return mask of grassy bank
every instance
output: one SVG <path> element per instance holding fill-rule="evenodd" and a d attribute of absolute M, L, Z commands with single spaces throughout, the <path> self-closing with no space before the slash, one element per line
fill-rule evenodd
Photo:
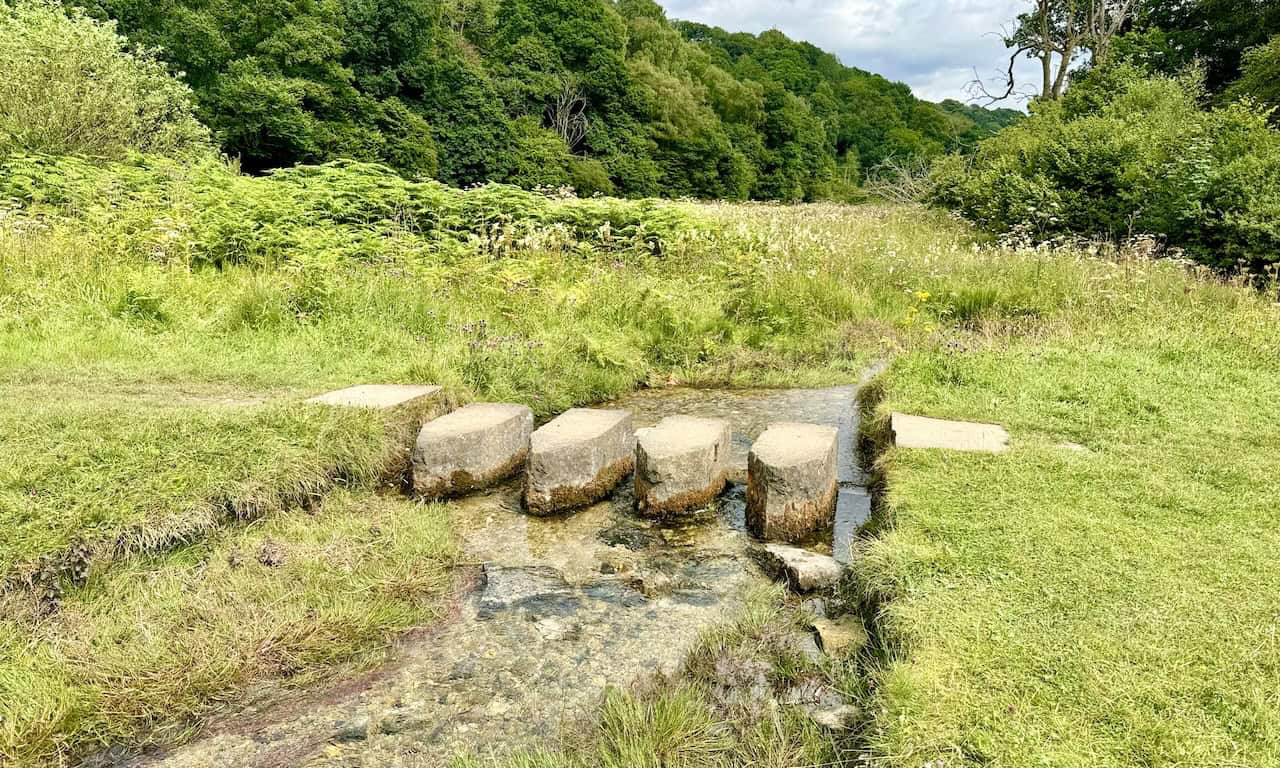
<path fill-rule="evenodd" d="M 432 617 L 448 584 L 436 577 L 414 589 L 395 587 L 407 563 L 448 564 L 448 516 L 429 515 L 388 554 L 375 539 L 350 544 L 369 580 L 390 590 L 383 601 L 337 600 L 346 624 L 306 609 L 341 587 L 316 575 L 277 595 L 263 595 L 250 577 L 260 545 L 225 543 L 307 513 L 317 536 L 337 536 L 350 519 L 329 514 L 328 494 L 349 487 L 363 494 L 394 478 L 404 461 L 403 419 L 303 405 L 306 396 L 361 381 L 440 382 L 454 401 L 481 398 L 525 402 L 544 415 L 651 383 L 686 382 L 816 383 L 848 380 L 874 350 L 841 342 L 858 310 L 826 281 L 823 265 L 779 261 L 765 239 L 726 230 L 694 207 L 611 201 L 562 201 L 498 187 L 463 192 L 400 180 L 371 168 L 342 166 L 251 180 L 218 165 L 150 164 L 97 169 L 72 160 L 10 160 L 2 184 L 18 203 L 0 217 L 0 418 L 6 450 L 0 457 L 0 580 L 7 584 L 0 659 L 0 755 L 24 765 L 54 762 L 109 743 L 170 739 L 257 678 L 307 679 L 342 658 L 374 659 L 397 630 Z M 259 611 L 262 621 L 208 633 L 193 645 L 190 633 L 221 626 L 238 611 Z M 230 547 L 243 554 L 250 571 L 225 568 Z M 129 590 L 128 610 L 112 610 Z"/>
<path fill-rule="evenodd" d="M 46 764 L 116 740 L 170 739 L 259 678 L 304 682 L 337 665 L 370 662 L 397 632 L 438 615 L 451 559 L 447 506 L 422 509 L 372 492 L 397 472 L 396 424 L 370 415 L 304 407 L 304 396 L 359 381 L 440 382 L 453 399 L 521 400 L 543 415 L 640 386 L 671 383 L 808 384 L 854 381 L 870 359 L 889 358 L 880 409 L 1000 422 L 1013 433 L 1013 451 L 994 458 L 893 450 L 883 457 L 888 523 L 858 565 L 860 595 L 876 602 L 886 649 L 867 695 L 847 670 L 797 667 L 763 628 L 795 621 L 781 614 L 728 640 L 768 668 L 766 687 L 782 687 L 798 672 L 826 675 L 869 715 L 856 740 L 874 761 L 891 766 L 1261 765 L 1280 760 L 1280 659 L 1274 635 L 1280 600 L 1274 569 L 1280 386 L 1277 309 L 1250 291 L 1188 276 L 1182 266 L 1115 252 L 1018 250 L 980 243 L 959 223 L 910 208 L 727 206 L 555 200 L 498 187 L 460 192 L 347 165 L 249 180 L 219 166 L 126 165 L 104 170 L 29 158 L 6 166 L 4 194 L 19 202 L 0 218 L 0 402 L 0 562 L 10 583 L 0 625 L 0 755 L 20 764 Z M 695 656 L 679 679 L 607 701 L 597 738 L 579 755 L 536 755 L 529 764 L 667 764 L 780 765 L 838 759 L 849 743 L 812 730 L 792 709 L 742 714 L 717 697 L 715 670 Z M 659 716 L 672 727 L 649 734 L 635 724 Z"/>
<path fill-rule="evenodd" d="M 66 592 L 55 614 L 32 611 L 17 594 L 0 599 L 0 689 L 4 694 L 0 738 L 3 754 L 17 765 L 54 764 L 94 744 L 167 742 L 183 736 L 196 722 L 188 717 L 208 713 L 256 681 L 278 679 L 300 686 L 324 671 L 363 666 L 376 661 L 396 633 L 438 619 L 450 584 L 453 544 L 445 510 L 366 492 L 337 491 L 316 511 L 278 513 L 252 526 L 218 530 L 191 545 L 162 554 L 134 557 Z"/>
<path fill-rule="evenodd" d="M 892 451 L 884 458 L 892 530 L 872 545 L 860 569 L 868 590 L 883 603 L 882 623 L 892 644 L 892 660 L 881 673 L 872 748 L 891 765 L 1103 766 L 1270 765 L 1280 762 L 1280 648 L 1276 641 L 1280 595 L 1274 555 L 1280 545 L 1280 519 L 1275 504 L 1280 466 L 1280 353 L 1277 308 L 1237 289 L 1187 281 L 1169 265 L 1080 263 L 1062 255 L 1047 259 L 1047 268 L 1079 276 L 1078 301 L 1022 330 L 956 334 L 900 357 L 886 376 L 882 413 L 898 410 L 1003 423 L 1012 433 L 1013 451 L 1001 456 L 951 455 L 925 451 Z"/>

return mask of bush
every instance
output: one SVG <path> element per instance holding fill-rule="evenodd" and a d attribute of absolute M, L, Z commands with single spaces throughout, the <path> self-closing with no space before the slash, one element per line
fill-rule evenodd
<path fill-rule="evenodd" d="M 1280 124 L 1280 35 L 1276 35 L 1266 44 L 1247 51 L 1244 55 L 1242 77 L 1229 89 L 1229 95 L 1238 98 L 1249 98 L 1273 110 L 1272 115 L 1273 124 Z"/>
<path fill-rule="evenodd" d="M 1093 72 L 1077 84 L 1060 103 L 1037 103 L 1030 118 L 981 143 L 973 160 L 950 157 L 935 163 L 931 177 L 931 201 L 956 210 L 994 233 L 1020 233 L 1041 241 L 1063 236 L 1118 238 L 1151 235 L 1214 268 L 1259 271 L 1280 260 L 1280 134 L 1267 126 L 1267 110 L 1245 102 L 1207 111 L 1201 108 L 1203 92 L 1199 75 L 1147 77 L 1131 66 L 1118 66 Z"/>
<path fill-rule="evenodd" d="M 114 23 L 102 23 L 89 18 L 78 10 L 67 12 L 52 2 L 20 2 L 12 7 L 0 2 L 0 109 L 0 156 L 20 152 L 79 155 L 96 158 L 121 159 L 131 151 L 175 153 L 208 148 L 208 131 L 194 118 L 190 90 L 171 76 L 151 51 L 130 46 L 116 31 Z"/>
<path fill-rule="evenodd" d="M 615 191 L 607 170 L 600 161 L 588 158 L 574 158 L 569 165 L 569 171 L 573 185 L 578 194 L 583 196 L 602 195 L 612 195 Z"/>
<path fill-rule="evenodd" d="M 97 165 L 79 158 L 16 155 L 0 161 L 0 199 L 18 200 L 31 214 L 60 216 L 69 212 L 94 224 L 96 234 L 118 252 L 138 254 L 154 260 L 217 266 L 233 264 L 271 265 L 314 258 L 361 261 L 437 261 L 479 248 L 494 258 L 518 253 L 529 238 L 614 258 L 625 254 L 662 255 L 672 241 L 712 225 L 692 218 L 683 207 L 649 200 L 635 201 L 612 198 L 556 199 L 508 185 L 490 184 L 463 191 L 434 181 L 408 181 L 386 166 L 350 161 L 291 168 L 256 177 L 241 175 L 216 158 L 189 162 L 139 155 L 132 162 Z"/>

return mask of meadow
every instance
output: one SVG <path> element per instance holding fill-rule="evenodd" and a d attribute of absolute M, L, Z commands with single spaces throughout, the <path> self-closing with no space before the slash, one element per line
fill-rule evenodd
<path fill-rule="evenodd" d="M 492 185 L 463 192 L 348 163 L 248 178 L 221 164 L 180 165 L 148 160 L 103 167 L 30 156 L 7 162 L 2 194 L 15 202 L 0 218 L 0 580 L 0 755 L 17 765 L 55 765 L 116 741 L 135 746 L 179 740 L 265 678 L 299 686 L 377 663 L 398 633 L 438 619 L 449 596 L 455 559 L 447 505 L 421 506 L 392 494 L 403 470 L 404 424 L 392 418 L 305 406 L 305 396 L 361 381 L 438 382 L 453 403 L 482 398 L 526 402 L 543 416 L 642 386 L 847 384 L 878 359 L 890 364 L 871 386 L 869 437 L 892 410 L 1001 422 L 1013 434 L 1013 451 L 993 457 L 884 449 L 876 468 L 885 495 L 846 596 L 872 619 L 874 649 L 827 672 L 866 714 L 862 730 L 837 742 L 788 715 L 765 723 L 778 738 L 750 737 L 765 727 L 717 707 L 695 653 L 682 676 L 606 700 L 596 734 L 575 753 L 527 755 L 526 765 L 792 765 L 862 757 L 884 766 L 1263 765 L 1280 761 L 1280 671 L 1275 496 L 1280 457 L 1280 311 L 1261 293 L 1140 251 L 1083 244 L 1035 248 L 991 242 L 948 216 L 912 206 L 712 205 L 561 198 Z M 786 674 L 769 630 L 793 620 L 770 604 L 708 643 L 746 646 Z M 642 729 L 658 712 L 670 728 Z"/>

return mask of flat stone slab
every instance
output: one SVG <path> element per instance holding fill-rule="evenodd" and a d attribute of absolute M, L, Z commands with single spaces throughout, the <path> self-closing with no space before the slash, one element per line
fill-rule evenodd
<path fill-rule="evenodd" d="M 827 426 L 785 422 L 771 425 L 756 441 L 748 457 L 748 484 L 746 504 L 746 523 L 752 534 L 764 540 L 796 542 L 820 527 L 830 524 L 834 511 L 837 494 L 837 428 Z"/>
<path fill-rule="evenodd" d="M 730 424 L 726 420 L 679 416 L 666 417 L 654 427 L 637 431 L 635 494 L 639 510 L 643 513 L 656 516 L 676 515 L 705 507 L 723 491 L 729 472 L 729 455 L 732 436 Z"/>
<path fill-rule="evenodd" d="M 843 568 L 834 558 L 808 551 L 798 547 L 780 544 L 769 544 L 754 550 L 756 558 L 764 570 L 773 578 L 781 580 L 785 579 L 790 587 L 797 592 L 810 592 L 834 587 L 842 576 Z"/>
<path fill-rule="evenodd" d="M 813 627 L 818 636 L 822 650 L 830 656 L 844 653 L 855 653 L 863 648 L 868 642 L 867 632 L 861 620 L 852 616 L 846 616 L 838 619 L 817 618 L 812 621 Z"/>
<path fill-rule="evenodd" d="M 426 398 L 433 398 L 440 393 L 441 387 L 434 385 L 412 385 L 366 384 L 351 387 L 331 392 L 307 399 L 305 402 L 335 406 L 387 409 L 393 408 Z"/>
<path fill-rule="evenodd" d="M 892 413 L 891 418 L 891 428 L 895 445 L 904 448 L 937 449 L 977 452 L 1001 453 L 1008 450 L 1009 435 L 1002 426 L 988 424 L 943 420 L 898 413 Z"/>
<path fill-rule="evenodd" d="M 546 515 L 587 506 L 609 494 L 634 469 L 636 442 L 630 411 L 575 408 L 569 410 L 533 432 L 526 473 L 525 506 L 534 515 Z"/>
<path fill-rule="evenodd" d="M 454 496 L 484 488 L 510 476 L 521 468 L 528 456 L 534 421 L 532 411 L 524 405 L 495 403 L 473 403 L 426 423 L 419 432 L 412 457 L 414 491 L 422 497 L 432 499 Z"/>

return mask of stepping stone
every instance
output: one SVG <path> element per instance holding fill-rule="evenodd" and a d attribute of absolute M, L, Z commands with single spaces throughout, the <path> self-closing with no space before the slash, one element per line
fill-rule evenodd
<path fill-rule="evenodd" d="M 433 385 L 402 385 L 370 384 L 350 387 L 310 398 L 304 402 L 336 406 L 387 409 L 393 408 L 426 398 L 433 398 L 440 393 L 441 387 Z"/>
<path fill-rule="evenodd" d="M 424 424 L 418 435 L 412 458 L 414 492 L 425 498 L 434 499 L 458 495 L 487 487 L 515 473 L 527 459 L 534 422 L 532 411 L 523 405 L 492 403 L 474 403 Z"/>
<path fill-rule="evenodd" d="M 780 544 L 768 544 L 753 551 L 762 568 L 774 579 L 785 579 L 794 591 L 802 593 L 834 587 L 842 576 L 843 568 L 834 558 L 807 551 L 798 547 Z"/>
<path fill-rule="evenodd" d="M 728 421 L 684 416 L 666 417 L 654 427 L 637 431 L 635 494 L 639 510 L 643 513 L 656 516 L 676 515 L 705 507 L 722 492 L 727 481 L 731 429 Z"/>
<path fill-rule="evenodd" d="M 631 411 L 575 408 L 565 412 L 533 433 L 526 475 L 525 503 L 528 511 L 536 515 L 546 515 L 587 506 L 609 494 L 634 468 L 636 440 L 632 427 Z"/>
<path fill-rule="evenodd" d="M 868 642 L 868 636 L 862 622 L 852 615 L 836 619 L 817 618 L 811 622 L 824 652 L 830 655 L 835 655 L 847 650 L 855 653 L 863 648 Z"/>
<path fill-rule="evenodd" d="M 815 530 L 829 524 L 833 515 L 837 494 L 836 458 L 837 454 L 837 429 L 833 427 L 795 423 L 778 423 L 772 425 L 757 439 L 748 457 L 748 484 L 746 504 L 746 524 L 753 535 L 765 540 L 796 542 Z"/>
<path fill-rule="evenodd" d="M 891 418 L 891 428 L 895 445 L 904 448 L 939 449 L 975 452 L 1001 453 L 1008 450 L 1009 435 L 1003 427 L 997 425 L 943 420 L 898 413 L 892 413 Z"/>

